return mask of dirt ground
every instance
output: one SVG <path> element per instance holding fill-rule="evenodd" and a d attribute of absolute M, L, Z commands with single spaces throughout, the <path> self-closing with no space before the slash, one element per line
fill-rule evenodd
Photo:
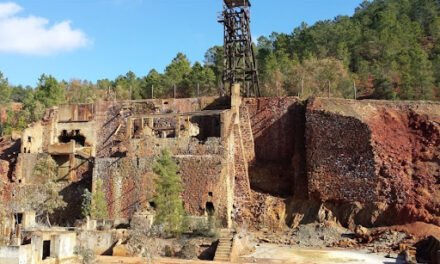
<path fill-rule="evenodd" d="M 241 263 L 259 263 L 276 264 L 280 263 L 309 264 L 330 264 L 334 263 L 353 264 L 373 264 L 382 263 L 390 264 L 394 263 L 399 264 L 404 263 L 403 259 L 389 258 L 376 254 L 368 253 L 364 251 L 345 250 L 325 249 L 308 249 L 295 247 L 283 246 L 271 244 L 263 244 L 256 247 L 256 251 L 249 255 L 242 257 Z M 102 256 L 97 258 L 97 263 L 102 264 L 142 264 L 146 263 L 163 264 L 221 264 L 226 262 L 203 261 L 197 260 L 186 260 L 166 258 L 155 258 L 151 260 L 140 258 L 116 257 L 110 257 Z"/>
<path fill-rule="evenodd" d="M 254 263 L 274 263 L 315 264 L 329 264 L 333 263 L 356 264 L 360 263 L 364 264 L 389 263 L 404 263 L 404 260 L 393 258 L 387 258 L 378 254 L 374 254 L 363 251 L 346 250 L 326 249 L 315 249 L 284 246 L 269 244 L 262 244 L 257 246 L 255 252 L 242 258 L 245 262 Z"/>
<path fill-rule="evenodd" d="M 405 263 L 402 256 L 400 247 L 402 244 L 411 245 L 427 235 L 438 235 L 440 230 L 437 226 L 421 223 L 383 228 L 368 229 L 364 228 L 365 236 L 359 235 L 359 231 L 352 231 L 332 222 L 302 225 L 296 228 L 277 233 L 269 230 L 249 233 L 244 231 L 245 235 L 251 237 L 248 246 L 254 250 L 241 257 L 242 263 L 268 263 L 272 264 L 283 263 L 308 264 L 340 263 L 355 264 L 382 263 L 386 264 L 397 263 Z M 198 252 L 189 260 L 171 258 L 155 257 L 149 260 L 144 258 L 104 257 L 98 257 L 98 263 L 125 263 L 129 264 L 146 263 L 172 264 L 209 263 L 217 263 L 217 262 L 197 260 Z M 201 241 L 189 240 L 182 243 L 197 244 Z M 157 238 L 153 244 L 159 245 Z"/>

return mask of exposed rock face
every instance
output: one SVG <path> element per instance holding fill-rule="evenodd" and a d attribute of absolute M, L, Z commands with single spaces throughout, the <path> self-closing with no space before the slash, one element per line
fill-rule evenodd
<path fill-rule="evenodd" d="M 0 203 L 5 203 L 8 199 L 8 195 L 6 187 L 8 182 L 9 163 L 3 160 L 0 160 Z"/>
<path fill-rule="evenodd" d="M 9 138 L 0 138 L 0 204 L 7 204 L 10 202 L 12 194 L 11 189 L 10 181 L 13 176 L 13 172 L 16 162 L 19 149 L 19 141 L 16 141 Z"/>
<path fill-rule="evenodd" d="M 311 99 L 305 104 L 296 98 L 268 98 L 246 99 L 244 103 L 249 115 L 255 147 L 253 159 L 249 159 L 250 163 L 249 175 L 255 203 L 250 207 L 254 218 L 253 226 L 260 226 L 282 228 L 283 222 L 291 227 L 316 221 L 337 221 L 347 227 L 354 228 L 359 224 L 369 227 L 422 221 L 439 224 L 440 143 L 439 138 L 440 103 L 372 101 L 354 101 L 338 99 Z"/>
<path fill-rule="evenodd" d="M 418 221 L 440 224 L 440 103 L 365 101 L 355 101 L 332 99 L 313 99 L 308 103 L 306 117 L 306 140 L 308 188 L 310 196 L 324 202 L 330 202 L 338 204 L 360 202 L 355 219 L 365 225 L 397 224 Z"/>
<path fill-rule="evenodd" d="M 0 137 L 0 177 L 5 180 L 10 179 L 11 179 L 13 175 L 12 174 L 16 163 L 20 145 L 20 141 L 11 139 L 9 138 L 4 138 Z"/>
<path fill-rule="evenodd" d="M 2 160 L 0 160 L 0 181 L 1 183 L 5 183 L 8 182 L 9 162 Z"/>

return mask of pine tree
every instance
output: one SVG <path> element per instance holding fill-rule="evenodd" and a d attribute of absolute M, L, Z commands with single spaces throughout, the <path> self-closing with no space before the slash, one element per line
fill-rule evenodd
<path fill-rule="evenodd" d="M 2 72 L 0 72 L 0 104 L 4 104 L 9 102 L 10 100 L 11 90 L 8 83 L 8 80 L 4 77 Z"/>
<path fill-rule="evenodd" d="M 93 218 L 103 220 L 108 217 L 107 202 L 105 196 L 105 194 L 102 189 L 103 189 L 103 183 L 101 179 L 97 179 L 95 183 L 96 185 L 95 189 L 93 192 L 92 196 L 92 200 L 91 215 Z"/>
<path fill-rule="evenodd" d="M 164 82 L 164 76 L 158 72 L 154 69 L 152 69 L 142 80 L 141 84 L 142 86 L 142 94 L 143 98 L 159 98 L 163 97 L 166 92 L 167 92 L 165 88 Z"/>
<path fill-rule="evenodd" d="M 95 188 L 92 194 L 88 189 L 84 189 L 82 196 L 81 211 L 83 217 L 87 217 L 90 216 L 95 219 L 103 220 L 108 217 L 108 210 L 107 203 L 105 198 L 105 194 L 102 189 L 103 183 L 101 179 L 97 179 L 95 183 Z"/>
<path fill-rule="evenodd" d="M 46 107 L 50 107 L 59 105 L 65 102 L 65 93 L 64 89 L 60 84 L 53 76 L 49 75 L 45 75 L 43 74 L 39 80 L 38 86 L 35 91 L 35 98 L 42 103 Z"/>
<path fill-rule="evenodd" d="M 52 159 L 50 155 L 46 155 L 48 156 L 39 159 L 33 170 L 33 176 L 38 179 L 45 179 L 47 182 L 43 186 L 43 191 L 45 199 L 37 205 L 39 211 L 41 211 L 46 217 L 47 225 L 51 226 L 50 220 L 49 216 L 53 214 L 57 210 L 65 208 L 67 204 L 63 199 L 63 196 L 59 194 L 58 187 L 56 183 L 57 177 L 57 166 L 56 162 Z"/>
<path fill-rule="evenodd" d="M 88 189 L 84 189 L 84 191 L 82 195 L 81 212 L 82 216 L 85 217 L 91 216 L 92 208 L 92 194 Z"/>
<path fill-rule="evenodd" d="M 181 194 L 183 190 L 181 177 L 178 173 L 178 166 L 172 159 L 168 151 L 163 151 L 161 156 L 156 161 L 153 168 L 154 172 L 158 175 L 157 187 L 156 188 L 157 195 L 155 199 L 156 207 L 156 219 L 155 221 L 157 225 L 162 225 L 164 229 L 165 233 L 177 235 L 181 233 L 183 228 L 184 212 L 183 204 Z"/>
<path fill-rule="evenodd" d="M 63 200 L 63 196 L 59 194 L 58 188 L 55 182 L 53 181 L 49 181 L 45 186 L 45 191 L 46 197 L 45 201 L 41 204 L 41 210 L 45 213 L 47 222 L 50 227 L 51 225 L 49 217 L 51 215 L 57 210 L 65 208 L 68 204 Z"/>
<path fill-rule="evenodd" d="M 173 87 L 176 86 L 176 97 L 182 97 L 187 96 L 192 93 L 190 93 L 188 85 L 184 79 L 190 74 L 192 70 L 191 68 L 191 64 L 186 55 L 182 53 L 178 53 L 171 63 L 166 67 L 164 76 L 167 87 L 171 91 L 173 91 Z"/>

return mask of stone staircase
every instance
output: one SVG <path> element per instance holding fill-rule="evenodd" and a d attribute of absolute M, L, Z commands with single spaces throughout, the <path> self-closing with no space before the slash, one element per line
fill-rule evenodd
<path fill-rule="evenodd" d="M 228 229 L 222 229 L 221 231 L 220 229 L 220 234 L 219 243 L 217 247 L 214 259 L 214 261 L 230 262 L 231 260 L 231 254 L 234 234 L 233 234 L 232 230 Z"/>

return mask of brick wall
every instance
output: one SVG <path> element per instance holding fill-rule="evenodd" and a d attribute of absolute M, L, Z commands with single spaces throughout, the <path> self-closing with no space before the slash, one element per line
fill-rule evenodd
<path fill-rule="evenodd" d="M 146 208 L 149 201 L 153 198 L 155 189 L 154 180 L 151 170 L 154 160 L 153 158 L 96 158 L 93 174 L 93 183 L 96 188 L 96 180 L 100 178 L 103 182 L 103 191 L 108 202 L 108 215 L 110 219 L 115 219 L 130 218 L 136 210 Z"/>
<path fill-rule="evenodd" d="M 229 216 L 227 195 L 228 189 L 224 167 L 225 165 L 222 158 L 218 156 L 186 156 L 184 155 L 176 157 L 180 167 L 184 187 L 183 198 L 186 211 L 191 215 L 196 216 L 203 216 L 206 211 L 206 206 L 207 202 L 212 202 L 215 210 L 215 214 L 224 227 L 227 225 Z"/>
<path fill-rule="evenodd" d="M 101 158 L 95 160 L 94 175 L 95 175 L 94 182 L 99 177 L 103 182 L 103 188 L 107 199 L 109 203 L 108 211 L 110 219 L 131 218 L 135 211 L 143 209 L 148 206 L 148 202 L 153 201 L 155 190 L 155 180 L 156 176 L 152 172 L 154 161 L 154 157 L 143 157 L 141 158 Z M 204 215 L 207 202 L 212 202 L 214 206 L 216 214 L 223 224 L 226 224 L 228 219 L 226 189 L 227 189 L 223 158 L 222 160 L 221 156 L 209 155 L 202 156 L 188 155 L 176 155 L 175 159 L 180 168 L 179 174 L 181 175 L 184 188 L 182 196 L 187 214 L 195 216 L 200 216 Z"/>

